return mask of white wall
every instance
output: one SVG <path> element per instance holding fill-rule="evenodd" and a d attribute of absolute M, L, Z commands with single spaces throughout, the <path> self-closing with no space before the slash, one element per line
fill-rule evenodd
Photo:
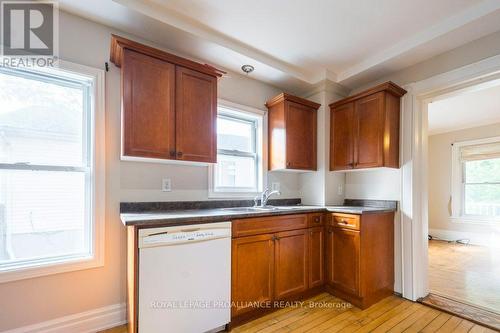
<path fill-rule="evenodd" d="M 384 169 L 378 169 L 362 171 L 352 171 L 346 173 L 345 196 L 349 199 L 363 199 L 386 200 L 394 200 L 399 201 L 401 197 L 401 173 L 399 169 L 382 168 Z"/>
<path fill-rule="evenodd" d="M 452 143 L 457 142 L 498 136 L 500 132 L 500 123 L 489 125 L 429 136 L 429 174 L 429 204 L 428 208 L 429 224 L 430 233 L 435 236 L 453 239 L 462 238 L 470 238 L 472 242 L 477 244 L 494 245 L 500 243 L 500 227 L 487 224 L 480 224 L 462 223 L 456 220 L 451 219 L 448 207 L 449 201 L 451 194 L 451 178 L 452 158 L 451 153 Z"/>
<path fill-rule="evenodd" d="M 345 179 L 343 173 L 333 173 L 329 172 L 330 129 L 330 113 L 329 104 L 343 98 L 347 95 L 347 91 L 330 81 L 324 81 L 316 87 L 315 92 L 305 96 L 304 97 L 321 105 L 317 112 L 317 171 L 304 173 L 300 177 L 301 196 L 304 204 L 317 205 L 335 205 L 342 204 L 344 199 L 344 192 L 338 194 L 338 187 L 344 188 Z"/>
<path fill-rule="evenodd" d="M 126 302 L 126 237 L 125 228 L 119 218 L 119 202 L 125 200 L 198 200 L 207 198 L 207 168 L 125 162 L 119 160 L 120 148 L 120 70 L 110 63 L 110 70 L 106 75 L 106 188 L 105 263 L 103 267 L 0 284 L 0 332 L 6 330 L 110 305 Z M 72 15 L 60 12 L 60 53 L 61 59 L 93 67 L 104 68 L 104 63 L 109 60 L 110 33 L 116 33 L 126 36 L 126 34 Z M 219 97 L 235 102 L 262 109 L 266 100 L 280 92 L 279 89 L 231 72 L 230 77 L 222 79 L 219 84 Z M 300 193 L 299 175 L 274 173 L 268 177 L 270 182 L 279 181 L 284 197 L 297 197 Z M 173 191 L 169 193 L 160 193 L 160 184 L 162 176 L 168 176 L 172 178 Z"/>

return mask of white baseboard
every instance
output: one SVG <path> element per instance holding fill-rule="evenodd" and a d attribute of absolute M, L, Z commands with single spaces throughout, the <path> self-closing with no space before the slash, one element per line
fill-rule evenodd
<path fill-rule="evenodd" d="M 122 303 L 108 306 L 80 313 L 62 317 L 44 322 L 0 332 L 3 333 L 69 333 L 93 333 L 113 327 L 122 325 L 127 322 L 126 315 L 126 304 Z"/>
<path fill-rule="evenodd" d="M 448 240 L 469 239 L 471 244 L 475 245 L 479 245 L 493 247 L 498 247 L 500 239 L 499 238 L 499 234 L 490 232 L 486 233 L 474 232 L 466 232 L 449 230 L 439 229 L 429 229 L 429 234 L 432 236 L 437 237 L 441 239 Z"/>

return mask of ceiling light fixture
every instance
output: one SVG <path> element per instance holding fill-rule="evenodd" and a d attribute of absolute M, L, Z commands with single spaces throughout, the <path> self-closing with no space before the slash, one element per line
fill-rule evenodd
<path fill-rule="evenodd" d="M 241 70 L 247 74 L 247 75 L 254 71 L 255 68 L 251 65 L 246 64 L 241 67 Z"/>

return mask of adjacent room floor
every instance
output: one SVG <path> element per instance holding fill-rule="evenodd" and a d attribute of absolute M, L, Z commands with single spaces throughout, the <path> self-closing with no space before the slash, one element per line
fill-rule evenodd
<path fill-rule="evenodd" d="M 500 250 L 483 246 L 471 245 L 466 245 L 433 240 L 429 242 L 429 285 L 431 293 L 448 297 L 452 299 L 471 304 L 500 314 Z"/>
<path fill-rule="evenodd" d="M 361 310 L 355 307 L 349 308 L 342 307 L 343 301 L 328 294 L 323 293 L 305 302 L 304 306 L 298 307 L 288 307 L 262 317 L 234 329 L 230 332 L 357 332 L 469 332 L 473 333 L 482 332 L 494 332 L 494 331 L 424 305 L 408 301 L 396 296 L 389 297 L 365 310 Z M 106 331 L 106 333 L 126 333 L 126 326 Z"/>

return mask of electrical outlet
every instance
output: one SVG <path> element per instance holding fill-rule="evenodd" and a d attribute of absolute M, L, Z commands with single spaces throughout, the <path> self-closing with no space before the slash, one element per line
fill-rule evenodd
<path fill-rule="evenodd" d="M 343 185 L 341 184 L 339 185 L 338 186 L 338 195 L 342 195 L 343 193 Z"/>
<path fill-rule="evenodd" d="M 271 190 L 274 191 L 280 191 L 280 183 L 278 182 L 273 182 L 271 188 L 272 186 Z"/>
<path fill-rule="evenodd" d="M 169 178 L 163 178 L 162 181 L 162 191 L 164 192 L 168 192 L 172 191 L 171 186 L 171 179 Z"/>

